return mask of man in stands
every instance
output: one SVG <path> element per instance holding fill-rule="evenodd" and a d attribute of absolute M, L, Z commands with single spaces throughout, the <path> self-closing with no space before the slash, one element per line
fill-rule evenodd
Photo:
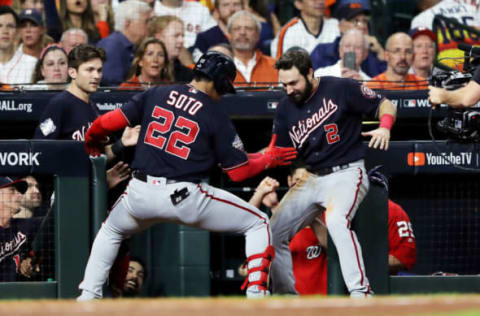
<path fill-rule="evenodd" d="M 118 85 L 127 79 L 126 77 L 131 66 L 136 45 L 140 44 L 147 34 L 147 21 L 151 14 L 152 10 L 145 2 L 137 0 L 128 0 L 119 4 L 118 8 L 115 12 L 115 31 L 107 37 L 98 42 L 97 46 L 103 48 L 108 56 L 108 58 L 103 66 L 103 76 L 102 83 L 106 85 Z"/>
<path fill-rule="evenodd" d="M 373 77 L 385 71 L 386 69 L 386 64 L 384 60 L 384 49 L 379 43 L 376 37 L 369 35 L 369 26 L 370 11 L 360 3 L 353 3 L 341 5 L 336 11 L 336 15 L 339 21 L 340 34 L 344 34 L 351 29 L 356 29 L 360 31 L 366 36 L 368 43 L 368 54 L 365 60 L 361 64 L 361 68 L 369 77 Z M 311 53 L 311 58 L 314 70 L 334 64 L 339 60 L 339 46 L 341 37 L 339 36 L 331 43 L 322 43 L 317 45 Z"/>
<path fill-rule="evenodd" d="M 28 55 L 17 49 L 16 44 L 16 36 L 17 36 L 19 20 L 17 15 L 11 7 L 7 6 L 0 6 L 0 32 L 1 36 L 0 45 L 0 84 L 14 84 L 31 83 L 34 70 L 37 60 L 35 57 Z"/>
<path fill-rule="evenodd" d="M 245 10 L 241 10 L 234 14 L 228 21 L 228 30 L 230 37 L 230 41 L 233 52 L 235 64 L 237 68 L 237 75 L 235 79 L 235 84 L 262 82 L 278 82 L 278 71 L 274 68 L 275 61 L 272 57 L 263 55 L 261 51 L 256 48 L 259 38 L 261 28 L 261 24 L 253 14 Z"/>
<path fill-rule="evenodd" d="M 413 43 L 411 37 L 407 34 L 402 32 L 398 32 L 389 37 L 386 44 L 386 49 L 387 71 L 373 78 L 367 85 L 370 89 L 401 90 L 412 90 L 427 89 L 427 82 L 421 77 L 408 73 L 413 61 L 413 57 L 414 53 L 413 48 Z"/>

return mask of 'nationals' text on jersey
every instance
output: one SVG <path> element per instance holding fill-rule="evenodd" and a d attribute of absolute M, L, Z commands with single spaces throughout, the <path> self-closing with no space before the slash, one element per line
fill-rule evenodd
<path fill-rule="evenodd" d="M 244 151 L 243 144 L 236 132 L 231 121 L 219 104 L 200 91 L 188 85 L 175 85 L 171 86 L 156 87 L 134 96 L 131 101 L 121 108 L 131 127 L 140 124 L 145 127 L 141 130 L 135 154 L 135 158 L 132 164 L 132 169 L 139 170 L 149 175 L 166 177 L 168 179 L 195 182 L 208 178 L 210 168 L 219 163 L 223 169 L 229 169 L 247 163 L 247 155 Z"/>
<path fill-rule="evenodd" d="M 320 78 L 319 86 L 305 104 L 297 105 L 293 103 L 286 97 L 282 99 L 277 107 L 274 123 L 273 130 L 278 136 L 277 145 L 283 147 L 293 146 L 299 151 L 299 158 L 314 169 L 323 168 L 349 163 L 364 158 L 365 152 L 361 139 L 361 122 L 363 114 L 371 115 L 375 114 L 383 98 L 370 89 L 353 80 L 326 76 Z"/>

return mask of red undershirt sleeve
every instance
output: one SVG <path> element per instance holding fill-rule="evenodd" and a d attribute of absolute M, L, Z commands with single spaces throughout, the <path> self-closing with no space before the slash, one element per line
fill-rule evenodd
<path fill-rule="evenodd" d="M 248 154 L 248 163 L 233 169 L 228 170 L 227 173 L 233 182 L 240 182 L 246 179 L 254 176 L 266 169 L 267 163 L 267 157 L 263 154 Z"/>
<path fill-rule="evenodd" d="M 94 138 L 103 138 L 112 132 L 125 128 L 128 124 L 128 122 L 122 111 L 119 109 L 115 110 L 107 113 L 97 118 L 93 123 L 89 129 L 88 133 Z"/>

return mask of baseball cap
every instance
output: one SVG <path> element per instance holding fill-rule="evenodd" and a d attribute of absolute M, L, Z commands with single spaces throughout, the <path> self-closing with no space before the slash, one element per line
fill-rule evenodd
<path fill-rule="evenodd" d="M 351 2 L 340 6 L 337 10 L 336 13 L 338 20 L 340 20 L 344 19 L 349 20 L 360 14 L 364 14 L 368 15 L 370 12 L 367 8 L 362 5 L 362 3 L 355 2 Z"/>
<path fill-rule="evenodd" d="M 434 32 L 429 29 L 425 27 L 416 27 L 418 28 L 411 29 L 408 34 L 409 34 L 412 39 L 420 35 L 426 35 L 431 38 L 435 43 L 436 39 L 436 36 Z"/>
<path fill-rule="evenodd" d="M 21 23 L 27 20 L 28 20 L 34 23 L 38 26 L 42 26 L 44 25 L 41 13 L 38 10 L 29 8 L 31 9 L 26 9 L 22 10 L 19 16 L 19 23 Z"/>
<path fill-rule="evenodd" d="M 27 191 L 28 187 L 28 183 L 24 180 L 20 178 L 18 179 L 14 179 L 10 177 L 0 177 L 0 189 L 7 188 L 5 187 L 13 186 L 22 194 L 23 194 Z"/>

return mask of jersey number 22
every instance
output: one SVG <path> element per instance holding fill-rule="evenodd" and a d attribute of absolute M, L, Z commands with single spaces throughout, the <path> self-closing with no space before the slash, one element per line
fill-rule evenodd
<path fill-rule="evenodd" d="M 152 115 L 154 118 L 161 121 L 153 121 L 149 123 L 145 138 L 145 143 L 166 151 L 167 153 L 178 157 L 187 160 L 191 149 L 187 145 L 191 144 L 195 141 L 200 129 L 198 123 L 182 116 L 175 117 L 173 112 L 158 106 L 155 106 Z M 164 136 L 170 132 L 171 132 L 168 138 Z M 174 131 L 171 131 L 173 126 Z"/>

